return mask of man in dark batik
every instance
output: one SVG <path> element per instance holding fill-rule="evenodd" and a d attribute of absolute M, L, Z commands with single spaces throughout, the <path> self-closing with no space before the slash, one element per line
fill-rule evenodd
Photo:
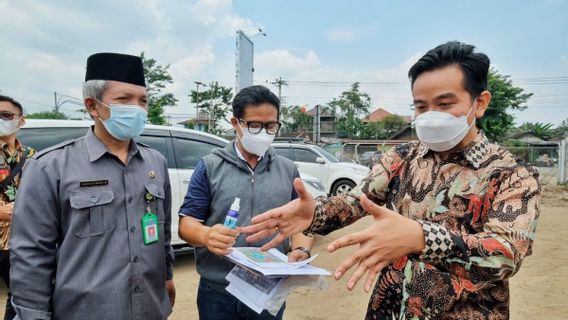
<path fill-rule="evenodd" d="M 522 260 L 531 253 L 539 212 L 540 188 L 537 169 L 516 161 L 513 155 L 499 146 L 489 142 L 483 133 L 476 128 L 475 121 L 483 116 L 491 99 L 491 93 L 487 91 L 487 79 L 490 63 L 486 54 L 475 52 L 473 46 L 454 41 L 439 46 L 426 53 L 409 71 L 416 115 L 415 126 L 420 141 L 399 145 L 386 154 L 365 179 L 348 196 L 312 199 L 299 180 L 295 182 L 300 198 L 284 206 L 267 212 L 251 221 L 256 224 L 245 229 L 251 241 L 279 232 L 278 236 L 263 248 L 269 248 L 288 235 L 303 230 L 313 233 L 326 234 L 350 224 L 369 213 L 375 218 L 371 226 L 363 231 L 351 234 L 332 242 L 327 249 L 332 252 L 344 246 L 359 244 L 359 249 L 336 269 L 335 277 L 339 280 L 352 266 L 356 269 L 347 285 L 350 290 L 366 274 L 365 289 L 369 292 L 375 278 L 379 275 L 370 300 L 366 319 L 509 319 L 509 278 L 519 270 Z"/>

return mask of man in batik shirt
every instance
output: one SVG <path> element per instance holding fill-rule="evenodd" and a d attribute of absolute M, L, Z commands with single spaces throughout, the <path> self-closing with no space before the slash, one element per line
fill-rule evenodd
<path fill-rule="evenodd" d="M 509 278 L 519 270 L 522 260 L 531 253 L 539 213 L 540 187 L 536 169 L 517 161 L 511 153 L 492 143 L 475 127 L 475 121 L 483 116 L 491 99 L 491 93 L 487 91 L 487 79 L 490 63 L 486 54 L 475 52 L 473 46 L 454 41 L 439 46 L 426 53 L 409 71 L 416 114 L 415 127 L 420 141 L 397 146 L 387 153 L 364 180 L 347 197 L 319 198 L 313 200 L 299 181 L 294 181 L 300 198 L 282 207 L 271 210 L 253 219 L 254 225 L 245 229 L 251 241 L 279 232 L 278 236 L 263 249 L 270 247 L 288 235 L 300 231 L 326 234 L 350 224 L 369 213 L 375 218 L 372 225 L 365 230 L 342 237 L 329 245 L 328 250 L 332 252 L 342 247 L 359 244 L 359 248 L 337 268 L 334 275 L 338 280 L 351 268 L 356 269 L 347 284 L 349 291 L 366 274 L 365 289 L 370 291 L 375 277 L 379 275 L 368 306 L 366 319 L 509 319 Z"/>
<path fill-rule="evenodd" d="M 16 138 L 17 131 L 25 122 L 23 115 L 23 109 L 20 103 L 9 97 L 0 95 L 0 275 L 9 288 L 9 272 L 10 268 L 9 253 L 9 246 L 10 228 L 13 209 L 17 191 L 19 184 L 21 170 L 26 159 L 31 157 L 35 152 L 32 148 L 24 147 Z M 5 311 L 4 320 L 12 320 L 16 315 L 10 301 L 10 294 L 8 290 L 8 298 Z"/>

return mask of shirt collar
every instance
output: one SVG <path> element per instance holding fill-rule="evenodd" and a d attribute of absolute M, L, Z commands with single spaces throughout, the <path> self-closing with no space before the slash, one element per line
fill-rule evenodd
<path fill-rule="evenodd" d="M 233 146 L 236 152 L 238 158 L 246 162 L 248 162 L 247 161 L 239 149 L 237 145 L 237 141 L 235 139 Z M 257 159 L 257 161 L 259 161 L 265 156 L 259 156 Z"/>
<path fill-rule="evenodd" d="M 85 139 L 90 161 L 93 162 L 101 158 L 104 154 L 108 152 L 106 147 L 99 139 L 94 133 L 94 127 L 91 127 L 88 131 Z M 136 155 L 140 156 L 139 150 L 134 140 L 130 140 L 128 155 L 127 159 L 131 159 L 132 157 Z"/>
<path fill-rule="evenodd" d="M 474 140 L 469 143 L 467 147 L 457 152 L 462 155 L 463 155 L 465 159 L 473 165 L 473 167 L 478 168 L 486 161 L 489 156 L 490 152 L 489 146 L 489 142 L 487 138 L 484 133 L 478 132 Z M 430 151 L 427 145 L 421 142 L 418 147 L 418 157 L 424 157 Z"/>
<path fill-rule="evenodd" d="M 0 149 L 6 150 L 7 152 L 9 145 L 5 141 L 1 140 L 0 141 Z M 18 152 L 22 151 L 22 144 L 18 141 L 20 140 L 16 139 L 15 142 L 16 151 Z"/>

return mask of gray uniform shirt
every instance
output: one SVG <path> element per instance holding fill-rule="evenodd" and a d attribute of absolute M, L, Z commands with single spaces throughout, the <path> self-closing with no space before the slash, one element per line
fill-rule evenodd
<path fill-rule="evenodd" d="M 110 153 L 90 129 L 86 136 L 54 147 L 39 153 L 26 163 L 14 210 L 11 241 L 11 280 L 12 300 L 20 319 L 26 320 L 47 319 L 165 319 L 172 312 L 165 285 L 166 280 L 172 278 L 173 252 L 170 245 L 171 207 L 171 191 L 166 162 L 160 153 L 147 147 L 131 142 L 126 166 Z M 159 242 L 144 245 L 141 220 L 148 207 L 157 215 Z"/>

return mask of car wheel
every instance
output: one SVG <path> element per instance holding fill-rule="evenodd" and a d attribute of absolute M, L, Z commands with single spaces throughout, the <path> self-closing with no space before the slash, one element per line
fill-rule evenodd
<path fill-rule="evenodd" d="M 355 183 L 349 180 L 339 180 L 333 186 L 331 194 L 334 196 L 339 195 L 339 196 L 343 195 L 347 195 L 355 186 Z"/>

